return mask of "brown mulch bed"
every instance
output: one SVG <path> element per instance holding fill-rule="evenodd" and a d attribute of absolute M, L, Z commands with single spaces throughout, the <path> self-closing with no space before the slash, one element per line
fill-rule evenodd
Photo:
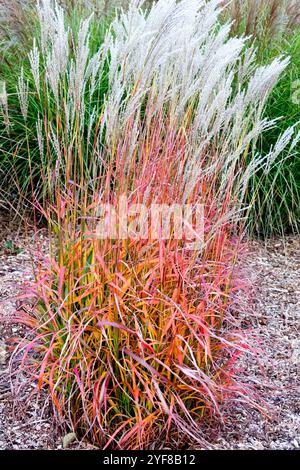
<path fill-rule="evenodd" d="M 19 301 L 16 297 L 20 291 L 20 285 L 32 280 L 32 261 L 29 248 L 33 247 L 35 243 L 47 244 L 46 232 L 42 230 L 37 235 L 31 230 L 25 230 L 23 226 L 11 220 L 9 214 L 0 212 L 0 351 L 0 449 L 51 449 L 58 448 L 60 441 L 49 408 L 45 399 L 42 395 L 37 399 L 29 400 L 34 384 L 27 390 L 22 389 L 22 395 L 15 397 L 11 385 L 15 385 L 14 378 L 10 373 L 10 365 L 9 361 L 14 347 L 13 339 L 22 336 L 26 333 L 24 328 L 12 322 L 13 315 L 19 307 Z"/>
<path fill-rule="evenodd" d="M 254 345 L 260 351 L 257 360 L 250 356 L 244 356 L 241 362 L 241 367 L 245 372 L 245 379 L 254 384 L 266 404 L 267 416 L 239 405 L 230 413 L 217 443 L 213 448 L 222 449 L 300 449 L 300 301 L 300 237 L 287 237 L 283 240 L 255 241 L 250 242 L 248 255 L 243 265 L 244 274 L 252 288 L 252 299 L 251 312 L 245 315 L 244 322 L 251 328 L 257 339 Z"/>
<path fill-rule="evenodd" d="M 295 237 L 288 237 L 284 240 L 269 241 L 266 245 L 261 241 L 250 242 L 249 254 L 243 264 L 243 271 L 252 286 L 253 310 L 243 321 L 254 330 L 259 346 L 263 351 L 258 362 L 250 356 L 244 356 L 240 367 L 247 372 L 246 377 L 258 388 L 267 403 L 268 409 L 268 417 L 256 411 L 250 411 L 242 405 L 237 405 L 230 413 L 215 442 L 210 445 L 212 449 L 300 449 L 300 413 L 299 386 L 300 340 L 299 330 L 300 320 L 300 239 Z M 42 246 L 47 245 L 47 235 L 44 229 L 36 235 L 30 230 L 25 232 L 15 221 L 11 221 L 9 215 L 0 212 L 0 320 L 0 400 L 0 449 L 58 449 L 62 447 L 62 439 L 51 415 L 50 409 L 44 396 L 40 395 L 38 399 L 30 400 L 30 406 L 22 406 L 31 394 L 32 389 L 16 400 L 10 388 L 14 378 L 9 371 L 9 361 L 13 347 L 12 338 L 25 333 L 22 329 L 10 321 L 18 305 L 15 297 L 20 289 L 20 284 L 24 284 L 32 278 L 32 262 L 29 251 L 38 241 Z M 74 442 L 72 448 L 78 447 Z"/>

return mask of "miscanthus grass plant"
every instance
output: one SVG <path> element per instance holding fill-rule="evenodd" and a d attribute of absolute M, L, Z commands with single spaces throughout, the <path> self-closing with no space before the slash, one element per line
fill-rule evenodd
<path fill-rule="evenodd" d="M 266 155 L 260 156 L 255 145 L 262 133 L 276 124 L 262 117 L 267 99 L 289 59 L 278 57 L 267 66 L 257 67 L 254 48 L 245 48 L 245 38 L 230 38 L 230 25 L 220 25 L 221 1 L 160 0 L 147 11 L 142 9 L 143 1 L 131 1 L 128 11 L 119 11 L 99 48 L 90 52 L 91 17 L 81 21 L 76 35 L 68 31 L 63 9 L 45 0 L 38 8 L 41 36 L 30 53 L 31 72 L 35 89 L 30 96 L 24 71 L 19 77 L 18 92 L 26 136 L 30 98 L 40 108 L 36 128 L 37 148 L 45 162 L 43 184 L 51 195 L 43 205 L 34 203 L 48 221 L 51 235 L 50 256 L 36 267 L 36 281 L 27 295 L 34 299 L 34 307 L 15 318 L 31 328 L 31 332 L 16 350 L 14 358 L 21 361 L 20 388 L 26 378 L 47 392 L 59 419 L 80 438 L 86 438 L 101 448 L 142 449 L 205 444 L 202 424 L 221 417 L 224 404 L 239 400 L 255 405 L 252 390 L 239 380 L 235 365 L 239 354 L 249 350 L 247 339 L 241 330 L 235 308 L 235 293 L 242 287 L 235 270 L 236 261 L 242 250 L 243 227 L 247 212 L 244 202 L 249 180 L 258 170 L 267 170 L 282 151 L 292 152 L 299 140 L 293 127 L 284 133 Z M 185 237 L 165 237 L 160 229 L 156 238 L 148 230 L 140 236 L 129 233 L 104 239 L 98 236 L 100 203 L 107 203 L 118 209 L 122 196 L 126 196 L 128 219 L 137 226 L 136 205 L 203 205 L 203 242 L 200 249 L 188 250 Z M 112 223 L 117 235 L 123 221 L 118 218 Z M 42 74 L 36 64 L 42 60 L 44 65 Z M 74 46 L 70 51 L 69 36 Z"/>
<path fill-rule="evenodd" d="M 267 64 L 280 53 L 290 57 L 290 62 L 282 77 L 270 96 L 267 103 L 265 114 L 269 119 L 278 119 L 277 126 L 264 133 L 259 143 L 260 152 L 266 155 L 282 133 L 292 126 L 300 131 L 300 102 L 299 98 L 300 80 L 299 44 L 300 36 L 300 3 L 292 0 L 273 0 L 268 2 L 252 0 L 243 1 L 235 0 L 227 6 L 225 17 L 233 21 L 231 35 L 242 34 L 249 35 L 248 44 L 254 44 L 258 49 L 257 60 L 259 64 Z M 300 155 L 298 146 L 290 156 L 284 152 L 279 155 L 275 163 L 269 171 L 260 171 L 251 180 L 246 201 L 252 208 L 249 217 L 249 231 L 264 237 L 292 232 L 299 233 L 300 225 Z"/>
<path fill-rule="evenodd" d="M 259 58 L 263 59 L 266 50 L 270 49 L 270 43 L 274 45 L 275 42 L 284 38 L 295 30 L 300 25 L 300 9 L 298 0 L 234 0 L 230 2 L 224 2 L 225 7 L 224 12 L 224 17 L 228 20 L 232 21 L 231 31 L 233 35 L 241 35 L 245 34 L 250 37 L 255 41 Z"/>
<path fill-rule="evenodd" d="M 0 153 L 1 197 L 9 203 L 12 195 L 16 197 L 13 201 L 26 203 L 34 198 L 47 199 L 52 191 L 48 184 L 55 166 L 58 162 L 45 159 L 44 145 L 55 145 L 54 141 L 44 142 L 42 134 L 48 132 L 50 128 L 56 129 L 62 127 L 60 120 L 67 119 L 70 133 L 75 125 L 75 117 L 77 112 L 83 113 L 85 118 L 81 120 L 81 135 L 93 132 L 91 125 L 91 116 L 95 115 L 97 108 L 101 109 L 107 80 L 106 76 L 107 64 L 102 63 L 103 69 L 99 71 L 100 62 L 97 57 L 102 53 L 100 47 L 114 13 L 114 9 L 110 9 L 101 0 L 93 2 L 66 2 L 67 10 L 58 5 L 50 9 L 50 1 L 32 2 L 15 2 L 2 8 L 8 13 L 1 23 L 0 46 L 1 55 L 0 70 L 0 78 L 3 101 L 0 112 Z M 88 148 L 86 152 L 86 165 L 88 160 Z"/>
<path fill-rule="evenodd" d="M 282 235 L 289 233 L 299 234 L 300 226 L 300 149 L 297 145 L 291 155 L 283 152 L 277 159 L 269 172 L 258 172 L 250 181 L 248 196 L 249 203 L 252 207 L 249 217 L 249 226 L 251 231 L 266 237 L 272 235 Z M 284 132 L 291 126 L 295 126 L 296 131 L 300 131 L 300 60 L 299 56 L 300 38 L 299 28 L 292 36 L 280 43 L 275 51 L 270 52 L 270 58 L 278 51 L 283 51 L 290 56 L 290 63 L 279 82 L 273 91 L 267 103 L 265 114 L 278 120 L 277 127 L 265 133 L 260 142 L 261 153 L 266 154 L 271 146 L 276 142 L 279 134 Z"/>

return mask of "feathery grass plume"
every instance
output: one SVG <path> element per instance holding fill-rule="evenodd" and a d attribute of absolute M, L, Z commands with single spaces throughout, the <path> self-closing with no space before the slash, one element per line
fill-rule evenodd
<path fill-rule="evenodd" d="M 18 83 L 17 90 L 20 106 L 23 117 L 26 121 L 27 120 L 28 106 L 28 96 L 29 88 L 28 81 L 26 82 L 24 78 L 24 70 L 22 67 L 21 72 L 21 74 L 18 80 Z"/>
<path fill-rule="evenodd" d="M 6 83 L 3 81 L 1 82 L 0 83 L 0 109 L 6 129 L 7 130 L 10 124 L 8 112 L 8 100 L 6 87 Z"/>
<path fill-rule="evenodd" d="M 33 42 L 33 47 L 30 53 L 29 54 L 29 58 L 31 70 L 34 81 L 38 95 L 40 92 L 40 66 L 39 55 L 39 51 L 36 45 L 36 40 L 34 37 Z"/>
<path fill-rule="evenodd" d="M 36 272 L 36 282 L 30 293 L 36 301 L 35 307 L 17 318 L 31 328 L 31 335 L 18 348 L 14 358 L 22 356 L 21 373 L 47 392 L 60 419 L 64 419 L 80 438 L 87 438 L 102 448 L 133 449 L 187 445 L 187 441 L 202 445 L 205 441 L 201 424 L 221 415 L 225 401 L 241 400 L 253 405 L 253 392 L 236 377 L 235 363 L 237 356 L 250 349 L 233 307 L 234 296 L 239 286 L 234 267 L 241 250 L 245 210 L 243 202 L 249 180 L 259 169 L 266 170 L 279 150 L 297 145 L 294 129 L 283 135 L 267 156 L 260 156 L 255 145 L 262 133 L 276 124 L 263 117 L 265 102 L 287 64 L 287 59 L 277 58 L 269 66 L 257 67 L 254 48 L 244 52 L 246 38 L 230 38 L 230 25 L 220 25 L 221 0 L 160 0 L 146 12 L 141 1 L 133 0 L 127 12 L 119 11 L 96 55 L 89 53 L 89 19 L 81 22 L 71 60 L 66 61 L 58 79 L 57 94 L 53 107 L 39 109 L 38 140 L 49 165 L 45 180 L 52 194 L 51 203 L 39 207 L 48 222 L 52 236 L 48 263 L 41 263 Z M 172 204 L 203 207 L 204 242 L 201 249 L 187 250 L 186 237 L 164 237 L 161 229 L 155 238 L 148 227 L 140 238 L 125 230 L 120 214 L 108 224 L 116 231 L 111 237 L 98 237 L 99 204 L 110 204 L 118 213 L 124 196 L 126 200 L 125 212 L 131 225 L 140 225 L 135 214 L 137 204 L 168 206 Z M 45 33 L 44 49 L 47 57 L 53 57 L 59 20 L 62 38 L 66 34 L 61 10 L 46 3 L 41 6 L 40 19 L 51 18 L 42 28 Z M 49 80 L 41 77 L 49 96 Z M 95 79 L 100 85 L 93 94 Z"/>

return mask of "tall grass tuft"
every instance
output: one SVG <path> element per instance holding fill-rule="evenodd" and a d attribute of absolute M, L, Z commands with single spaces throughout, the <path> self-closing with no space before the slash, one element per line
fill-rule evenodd
<path fill-rule="evenodd" d="M 276 160 L 269 172 L 258 172 L 252 179 L 249 186 L 248 200 L 253 209 L 249 215 L 249 226 L 252 232 L 266 237 L 272 235 L 282 235 L 288 233 L 299 234 L 300 226 L 300 157 L 299 146 L 296 146 L 291 154 L 282 153 Z M 274 90 L 268 101 L 265 114 L 274 119 L 279 119 L 276 128 L 266 132 L 260 143 L 261 152 L 266 154 L 268 150 L 275 142 L 280 132 L 284 132 L 291 126 L 295 126 L 296 131 L 300 131 L 300 101 L 299 97 L 300 81 L 300 63 L 299 58 L 300 30 L 290 38 L 285 41 L 280 47 L 284 47 L 285 52 L 289 54 L 291 62 L 280 81 Z"/>
<path fill-rule="evenodd" d="M 279 139 L 266 156 L 258 155 L 255 145 L 261 134 L 275 124 L 262 117 L 268 96 L 288 63 L 287 59 L 277 58 L 268 66 L 256 67 L 254 48 L 246 49 L 244 38 L 230 38 L 230 25 L 220 25 L 221 1 L 160 0 L 146 12 L 142 9 L 143 2 L 133 0 L 127 12 L 118 12 L 99 50 L 90 52 L 90 19 L 82 21 L 76 34 L 66 30 L 63 10 L 45 1 L 38 9 L 42 34 L 31 53 L 31 70 L 39 57 L 45 68 L 44 76 L 33 76 L 40 85 L 34 92 L 34 103 L 46 102 L 36 123 L 39 146 L 46 163 L 44 181 L 52 198 L 40 209 L 48 221 L 52 236 L 49 257 L 36 271 L 36 281 L 29 294 L 35 299 L 35 307 L 17 319 L 31 328 L 31 334 L 18 348 L 15 358 L 22 356 L 21 372 L 48 394 L 57 413 L 80 438 L 86 438 L 102 448 L 132 449 L 184 445 L 189 441 L 203 446 L 204 439 L 202 424 L 211 418 L 222 417 L 223 404 L 234 399 L 253 403 L 251 392 L 237 377 L 235 363 L 238 355 L 249 349 L 234 310 L 234 296 L 240 285 L 234 267 L 241 250 L 244 220 L 248 211 L 243 203 L 250 178 L 259 170 L 267 169 L 282 151 L 292 151 L 299 139 L 292 128 Z M 125 209 L 131 223 L 139 225 L 135 212 L 137 204 L 152 205 L 203 205 L 203 239 L 201 248 L 190 250 L 185 237 L 165 237 L 160 227 L 156 238 L 149 230 L 139 236 L 123 232 L 122 220 L 118 216 L 112 225 L 116 236 L 99 238 L 100 204 L 109 204 L 117 210 L 124 195 L 128 204 Z M 26 77 L 20 75 L 18 91 L 24 122 L 28 117 Z M 69 35 L 74 45 L 70 53 Z"/>
<path fill-rule="evenodd" d="M 57 161 L 58 149 L 53 154 L 53 158 L 45 159 L 51 153 L 45 151 L 44 146 L 56 146 L 55 142 L 51 139 L 47 142 L 43 140 L 42 134 L 51 134 L 51 129 L 59 130 L 63 125 L 62 121 L 68 121 L 68 136 L 63 136 L 72 142 L 71 134 L 76 126 L 75 119 L 77 111 L 86 116 L 81 121 L 81 136 L 88 146 L 87 135 L 93 133 L 92 118 L 101 107 L 106 86 L 106 74 L 107 64 L 102 64 L 105 70 L 99 70 L 101 61 L 97 58 L 102 54 L 101 45 L 106 31 L 114 15 L 114 10 L 109 9 L 102 1 L 86 2 L 66 2 L 67 8 L 63 10 L 60 5 L 49 0 L 42 0 L 37 3 L 32 1 L 5 3 L 2 10 L 10 13 L 2 21 L 0 40 L 0 50 L 3 57 L 0 63 L 0 83 L 5 85 L 6 95 L 5 112 L 0 112 L 0 169 L 1 181 L 0 190 L 9 202 L 12 195 L 16 196 L 15 200 L 26 204 L 33 199 L 45 200 L 51 195 L 52 189 L 48 184 L 56 166 L 63 163 Z M 85 149 L 87 166 L 89 151 Z M 95 11 L 90 10 L 94 4 Z M 89 30 L 87 37 L 87 26 Z"/>
<path fill-rule="evenodd" d="M 239 35 L 245 34 L 255 40 L 259 57 L 262 58 L 266 49 L 269 49 L 270 45 L 292 33 L 300 24 L 300 10 L 299 3 L 294 0 L 271 0 L 267 1 L 261 0 L 234 0 L 231 2 L 224 2 L 225 6 L 224 15 L 227 19 L 232 19 L 232 35 Z"/>
<path fill-rule="evenodd" d="M 249 0 L 243 2 L 236 0 L 229 5 L 225 17 L 233 19 L 232 34 L 243 34 L 250 35 L 248 40 L 250 44 L 254 43 L 258 50 L 257 59 L 260 64 L 268 63 L 280 53 L 290 57 L 290 63 L 270 97 L 267 104 L 265 114 L 270 119 L 279 119 L 276 127 L 264 133 L 259 143 L 260 152 L 265 155 L 269 152 L 270 147 L 274 146 L 278 136 L 292 126 L 299 130 L 300 116 L 299 86 L 300 80 L 299 44 L 300 38 L 300 6 L 298 1 L 283 1 L 273 0 L 269 2 Z M 300 160 L 299 147 L 295 147 L 293 154 L 281 153 L 270 170 L 258 172 L 251 180 L 246 201 L 252 208 L 249 220 L 249 231 L 264 237 L 274 235 L 280 235 L 291 232 L 299 234 L 300 226 Z"/>

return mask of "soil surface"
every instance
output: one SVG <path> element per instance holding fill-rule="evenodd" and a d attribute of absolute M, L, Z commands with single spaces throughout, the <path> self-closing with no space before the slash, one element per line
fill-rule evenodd
<path fill-rule="evenodd" d="M 272 449 L 277 450 L 300 449 L 300 239 L 296 237 L 288 237 L 284 239 L 265 242 L 251 241 L 246 261 L 243 265 L 244 274 L 248 279 L 252 292 L 251 312 L 245 316 L 244 321 L 256 337 L 255 347 L 259 350 L 258 360 L 245 355 L 240 363 L 245 372 L 245 378 L 255 386 L 265 402 L 267 416 L 242 406 L 237 406 L 230 414 L 217 442 L 213 447 L 219 449 Z"/>
<path fill-rule="evenodd" d="M 268 410 L 268 417 L 256 411 L 250 411 L 242 405 L 238 405 L 228 414 L 225 424 L 211 444 L 211 448 L 220 449 L 300 449 L 300 402 L 299 395 L 300 337 L 300 238 L 289 237 L 284 240 L 272 240 L 267 243 L 255 241 L 249 243 L 249 252 L 243 264 L 243 271 L 252 287 L 252 298 L 253 302 L 251 314 L 245 316 L 244 321 L 255 333 L 259 347 L 262 352 L 259 357 L 259 363 L 250 356 L 245 356 L 241 362 L 241 369 L 246 371 L 245 377 L 257 387 L 264 397 Z M 0 212 L 0 408 L 0 449 L 62 449 L 62 436 L 56 426 L 45 397 L 41 394 L 38 399 L 30 400 L 30 406 L 25 408 L 22 404 L 31 396 L 34 383 L 23 396 L 17 396 L 17 390 L 14 386 L 14 376 L 10 373 L 9 362 L 14 346 L 14 338 L 26 334 L 23 328 L 11 322 L 12 315 L 19 307 L 19 301 L 16 297 L 20 291 L 20 285 L 30 281 L 33 275 L 31 253 L 31 248 L 47 249 L 47 232 L 41 229 L 36 235 L 32 230 L 25 230 L 6 214 Z M 87 448 L 87 445 L 73 442 L 71 448 Z"/>
<path fill-rule="evenodd" d="M 13 338 L 22 337 L 27 333 L 24 328 L 12 322 L 13 315 L 20 306 L 20 301 L 17 297 L 21 290 L 21 286 L 29 282 L 33 277 L 31 251 L 37 243 L 42 246 L 47 245 L 47 239 L 46 232 L 42 230 L 37 234 L 12 220 L 8 213 L 0 213 L 0 449 L 52 449 L 59 448 L 61 441 L 50 413 L 45 397 L 41 396 L 37 399 L 30 400 L 30 407 L 26 406 L 34 385 L 19 396 L 14 388 L 14 376 L 10 374 L 10 358 L 15 346 Z"/>

